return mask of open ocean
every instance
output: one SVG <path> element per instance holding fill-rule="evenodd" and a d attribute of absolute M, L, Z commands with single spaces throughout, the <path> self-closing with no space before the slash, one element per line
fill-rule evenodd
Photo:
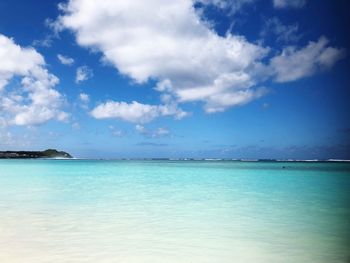
<path fill-rule="evenodd" d="M 0 160 L 0 263 L 78 262 L 155 263 L 329 263 L 350 263 L 350 163 L 245 162 L 223 161 L 111 161 L 95 160 Z"/>

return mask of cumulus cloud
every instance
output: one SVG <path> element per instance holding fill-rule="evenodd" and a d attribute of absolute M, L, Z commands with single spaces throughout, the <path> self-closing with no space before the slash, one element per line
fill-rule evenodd
<path fill-rule="evenodd" d="M 24 48 L 16 44 L 12 39 L 0 34 L 0 90 L 1 94 L 0 101 L 0 119 L 5 120 L 7 125 L 39 125 L 53 119 L 64 121 L 68 119 L 68 114 L 60 109 L 64 101 L 63 97 L 54 87 L 58 84 L 59 79 L 47 71 L 44 58 L 34 49 L 30 47 Z M 10 81 L 15 77 L 21 78 L 20 84 L 15 84 L 9 85 Z"/>
<path fill-rule="evenodd" d="M 274 7 L 277 8 L 301 8 L 306 5 L 306 0 L 273 0 Z"/>
<path fill-rule="evenodd" d="M 141 84 L 154 79 L 157 83 L 155 89 L 162 93 L 162 98 L 173 100 L 175 104 L 190 102 L 202 102 L 205 111 L 210 113 L 224 111 L 230 107 L 243 105 L 266 94 L 266 89 L 260 88 L 265 80 L 276 75 L 277 82 L 283 79 L 282 75 L 288 74 L 276 68 L 277 64 L 284 64 L 287 68 L 287 63 L 281 62 L 286 53 L 292 58 L 298 54 L 295 50 L 288 52 L 284 50 L 283 54 L 274 59 L 270 64 L 263 62 L 269 53 L 270 49 L 248 41 L 243 36 L 228 34 L 220 37 L 200 16 L 194 7 L 194 3 L 211 4 L 224 8 L 229 4 L 240 6 L 252 1 L 245 0 L 237 1 L 209 0 L 183 0 L 169 1 L 157 0 L 141 1 L 137 0 L 123 1 L 107 0 L 103 1 L 77 0 L 70 0 L 65 4 L 60 4 L 61 13 L 53 27 L 58 30 L 68 29 L 75 33 L 77 44 L 102 53 L 104 62 L 111 64 L 121 73 Z M 114 117 L 134 122 L 146 122 L 165 114 L 159 109 L 165 106 L 146 105 L 136 102 L 130 103 L 109 101 L 98 106 L 93 110 L 92 115 L 98 118 Z M 274 1 L 276 7 L 295 6 L 305 1 Z M 328 50 L 323 56 L 333 57 L 331 53 L 337 53 L 337 49 L 324 47 Z M 313 56 L 311 64 L 319 63 L 320 58 Z M 288 28 L 290 36 L 297 29 Z M 295 79 L 302 78 L 303 74 L 296 74 Z M 129 113 L 130 108 L 135 110 L 136 114 Z"/>
<path fill-rule="evenodd" d="M 141 1 L 116 1 L 108 0 L 103 3 L 85 0 L 70 0 L 63 9 L 63 15 L 58 18 L 58 28 L 67 28 L 75 32 L 77 41 L 82 46 L 100 50 L 103 54 L 104 60 L 115 66 L 119 72 L 128 76 L 138 83 L 143 83 L 150 79 L 156 79 L 161 83 L 168 82 L 167 91 L 180 101 L 202 101 L 211 111 L 215 111 L 212 105 L 218 105 L 219 110 L 233 106 L 244 104 L 246 99 L 250 100 L 258 91 L 252 88 L 256 82 L 254 75 L 256 70 L 260 65 L 260 61 L 266 54 L 268 50 L 258 45 L 250 43 L 243 37 L 229 34 L 222 38 L 204 24 L 197 14 L 193 6 L 193 1 L 187 0 L 178 0 L 170 3 L 159 0 Z M 218 99 L 222 94 L 226 100 Z M 249 94 L 249 96 L 242 96 L 242 94 Z"/>
<path fill-rule="evenodd" d="M 92 76 L 93 78 L 93 70 L 86 66 L 82 66 L 77 68 L 75 82 L 78 84 L 91 78 Z"/>
<path fill-rule="evenodd" d="M 61 55 L 63 54 L 58 54 L 57 57 L 61 64 L 62 63 L 64 65 L 70 66 L 74 64 L 74 59 L 67 56 Z"/>
<path fill-rule="evenodd" d="M 103 103 L 94 108 L 91 112 L 91 114 L 94 118 L 99 119 L 115 118 L 130 122 L 137 123 L 145 123 L 149 122 L 158 117 L 165 116 L 173 116 L 177 119 L 181 119 L 187 115 L 187 113 L 178 108 L 176 105 L 156 105 L 142 104 L 135 101 L 131 103 L 110 101 L 105 102 L 107 103 Z"/>
<path fill-rule="evenodd" d="M 328 41 L 325 37 L 321 37 L 317 42 L 310 42 L 305 48 L 297 49 L 294 47 L 286 47 L 279 56 L 274 57 L 271 61 L 271 67 L 274 72 L 276 82 L 282 82 L 292 81 L 312 75 L 317 71 L 331 68 L 336 62 L 345 56 L 345 50 L 331 47 L 328 46 Z"/>

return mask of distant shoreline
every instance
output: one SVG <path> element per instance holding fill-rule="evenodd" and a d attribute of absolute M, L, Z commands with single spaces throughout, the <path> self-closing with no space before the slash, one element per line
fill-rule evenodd
<path fill-rule="evenodd" d="M 271 159 L 272 160 L 261 159 L 263 160 L 255 159 L 226 159 L 194 158 L 84 158 L 62 157 L 59 156 L 55 157 L 32 157 L 28 156 L 24 157 L 12 157 L 10 158 L 2 157 L 0 151 L 0 159 L 13 160 L 20 160 L 27 159 L 38 160 L 36 159 L 45 160 L 65 160 L 74 161 L 78 160 L 105 161 L 172 161 L 177 162 L 175 161 L 191 162 L 189 161 L 198 162 L 231 162 L 254 163 L 350 163 L 350 160 L 331 159 L 323 160 L 293 160 L 289 159 L 285 160 L 281 159 L 277 160 Z"/>
<path fill-rule="evenodd" d="M 72 157 L 69 153 L 62 151 L 58 151 L 55 149 L 48 149 L 44 151 L 0 151 L 0 159 L 53 159 L 57 158 L 66 159 L 71 159 Z"/>

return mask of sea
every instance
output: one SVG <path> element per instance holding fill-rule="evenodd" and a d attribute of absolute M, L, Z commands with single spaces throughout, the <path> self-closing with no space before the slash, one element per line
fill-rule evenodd
<path fill-rule="evenodd" d="M 0 160 L 0 262 L 5 263 L 73 263 L 77 262 L 134 263 L 350 263 L 350 163 L 336 162 L 268 162 L 165 160 Z"/>

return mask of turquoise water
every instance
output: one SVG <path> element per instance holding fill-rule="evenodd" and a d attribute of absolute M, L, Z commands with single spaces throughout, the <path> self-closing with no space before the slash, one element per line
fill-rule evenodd
<path fill-rule="evenodd" d="M 0 262 L 92 262 L 145 263 L 275 263 L 349 262 L 350 256 L 350 164 L 338 163 L 278 163 L 179 161 L 104 161 L 82 160 L 0 160 Z"/>

